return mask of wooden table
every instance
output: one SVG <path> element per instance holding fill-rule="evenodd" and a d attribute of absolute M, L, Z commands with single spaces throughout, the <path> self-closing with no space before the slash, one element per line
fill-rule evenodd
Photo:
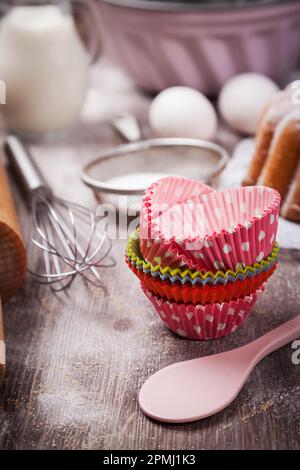
<path fill-rule="evenodd" d="M 200 422 L 184 425 L 159 424 L 146 418 L 138 408 L 137 391 L 148 376 L 164 366 L 177 361 L 222 351 L 244 344 L 299 313 L 300 307 L 300 252 L 282 251 L 280 257 L 280 267 L 270 281 L 268 291 L 263 295 L 246 324 L 228 338 L 213 342 L 193 342 L 175 337 L 160 323 L 140 288 L 137 280 L 126 266 L 123 259 L 125 240 L 113 242 L 113 254 L 118 262 L 116 267 L 103 272 L 108 293 L 92 288 L 87 288 L 78 280 L 69 295 L 54 296 L 47 288 L 35 285 L 29 277 L 21 291 L 5 307 L 5 324 L 7 347 L 7 375 L 0 392 L 0 449 L 287 449 L 300 448 L 300 366 L 293 365 L 291 359 L 293 351 L 290 345 L 268 357 L 253 373 L 237 400 L 227 409 L 215 416 Z M 121 142 L 112 130 L 109 121 L 117 112 L 130 111 L 145 118 L 149 99 L 138 92 L 119 70 L 104 60 L 93 70 L 92 85 L 81 121 L 71 132 L 52 142 L 32 146 L 33 153 L 58 195 L 95 207 L 96 203 L 92 192 L 81 184 L 77 174 L 84 162 L 98 154 L 99 150 Z M 15 187 L 15 195 L 23 229 L 26 238 L 28 223 L 28 213 Z M 222 138 L 230 148 L 233 141 L 223 132 Z M 28 243 L 29 257 L 35 256 Z"/>

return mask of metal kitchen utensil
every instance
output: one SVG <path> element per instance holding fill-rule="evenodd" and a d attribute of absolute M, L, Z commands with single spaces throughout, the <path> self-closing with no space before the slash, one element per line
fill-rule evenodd
<path fill-rule="evenodd" d="M 12 135 L 6 138 L 4 145 L 5 152 L 13 172 L 25 193 L 29 197 L 32 215 L 32 229 L 31 238 L 32 242 L 43 254 L 44 265 L 42 269 L 30 268 L 30 272 L 39 283 L 50 284 L 53 290 L 60 291 L 70 286 L 77 275 L 81 275 L 83 279 L 99 287 L 103 287 L 98 268 L 112 266 L 116 263 L 112 260 L 107 265 L 103 261 L 109 254 L 111 247 L 111 242 L 104 232 L 98 232 L 94 214 L 88 209 L 80 205 L 56 197 L 48 185 L 33 161 L 28 151 L 18 138 Z"/>
<path fill-rule="evenodd" d="M 283 324 L 277 328 L 254 341 L 242 347 L 222 353 L 173 364 L 164 368 L 153 375 L 144 383 L 139 394 L 139 404 L 145 414 L 154 419 L 166 422 L 179 423 L 195 421 L 208 417 L 226 408 L 237 396 L 255 366 L 266 356 L 299 337 L 300 333 L 300 314 L 293 319 Z"/>
<path fill-rule="evenodd" d="M 131 115 L 123 115 L 116 118 L 113 122 L 114 128 L 130 143 L 108 150 L 101 152 L 99 156 L 84 167 L 81 177 L 83 181 L 97 193 L 109 193 L 119 195 L 141 195 L 150 183 L 146 184 L 138 177 L 142 174 L 147 174 L 159 177 L 173 175 L 184 176 L 209 182 L 220 173 L 230 158 L 225 149 L 219 145 L 202 140 L 186 138 L 159 138 L 147 140 L 139 140 L 141 136 L 136 119 Z M 129 181 L 128 185 L 120 184 L 120 177 L 132 174 L 136 176 L 136 182 Z"/>

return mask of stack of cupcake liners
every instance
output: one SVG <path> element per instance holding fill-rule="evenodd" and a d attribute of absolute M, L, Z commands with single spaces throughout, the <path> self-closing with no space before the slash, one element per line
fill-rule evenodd
<path fill-rule="evenodd" d="M 277 191 L 264 187 L 245 187 L 217 192 L 201 182 L 179 177 L 166 177 L 152 184 L 145 192 L 142 205 L 140 227 L 129 239 L 126 254 L 126 260 L 129 267 L 140 280 L 143 291 L 152 303 L 159 316 L 169 329 L 181 336 L 193 339 L 212 339 L 224 336 L 235 330 L 247 317 L 270 277 L 277 267 L 278 247 L 275 241 L 277 231 L 280 197 Z"/>

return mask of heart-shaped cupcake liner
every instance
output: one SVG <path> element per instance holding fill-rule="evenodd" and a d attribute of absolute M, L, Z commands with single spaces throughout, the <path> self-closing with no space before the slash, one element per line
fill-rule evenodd
<path fill-rule="evenodd" d="M 145 192 L 141 216 L 141 235 L 140 246 L 143 257 L 154 265 L 177 267 L 187 267 L 201 271 L 208 270 L 212 272 L 229 269 L 236 270 L 241 265 L 251 265 L 262 260 L 271 253 L 277 231 L 280 196 L 278 192 L 270 188 L 256 186 L 224 190 L 219 192 L 209 191 L 205 185 L 198 189 L 199 193 L 194 196 L 192 181 L 178 177 L 169 177 L 158 181 Z M 173 191 L 172 197 L 167 198 L 167 192 Z"/>
<path fill-rule="evenodd" d="M 223 337 L 235 331 L 246 319 L 250 313 L 259 296 L 264 289 L 264 285 L 251 295 L 228 302 L 200 305 L 187 304 L 172 302 L 161 298 L 155 295 L 146 288 L 142 286 L 144 292 L 154 306 L 156 312 L 167 327 L 176 334 L 182 337 L 197 340 L 209 340 Z"/>
<path fill-rule="evenodd" d="M 243 281 L 258 275 L 263 272 L 266 272 L 274 266 L 278 259 L 278 253 L 279 249 L 276 241 L 270 255 L 262 261 L 251 266 L 241 267 L 234 271 L 232 270 L 212 272 L 205 272 L 194 270 L 167 267 L 162 267 L 159 265 L 154 266 L 149 262 L 145 261 L 140 250 L 140 245 L 139 230 L 136 230 L 128 240 L 126 252 L 126 258 L 128 262 L 140 271 L 154 278 L 158 278 L 162 281 L 168 281 L 172 283 L 180 282 L 183 285 L 189 284 L 194 286 L 199 285 L 203 286 L 210 285 L 215 286 L 219 284 L 225 285 L 229 282 Z"/>
<path fill-rule="evenodd" d="M 157 219 L 167 210 L 180 204 L 185 204 L 187 208 L 197 204 L 202 204 L 201 197 L 214 191 L 212 188 L 199 181 L 194 180 L 182 177 L 167 177 L 159 180 L 150 185 L 144 193 L 140 218 L 141 246 L 143 251 L 149 255 L 149 260 L 151 259 L 152 264 L 159 264 L 163 266 L 178 267 L 186 266 L 193 268 L 188 259 L 183 261 L 182 254 L 179 252 L 178 247 L 174 241 L 164 240 L 157 229 L 155 224 Z M 181 223 L 180 230 L 185 226 Z"/>
<path fill-rule="evenodd" d="M 139 270 L 129 263 L 127 264 L 141 282 L 143 286 L 150 290 L 154 294 L 166 300 L 187 304 L 191 303 L 195 305 L 198 304 L 209 304 L 226 302 L 250 295 L 258 289 L 271 277 L 277 266 L 277 263 L 269 270 L 251 278 L 242 281 L 230 282 L 225 285 L 221 284 L 214 286 L 210 285 L 204 286 L 199 285 L 195 286 L 188 285 L 183 285 L 178 282 L 174 284 L 167 281 L 162 281 L 146 274 Z"/>

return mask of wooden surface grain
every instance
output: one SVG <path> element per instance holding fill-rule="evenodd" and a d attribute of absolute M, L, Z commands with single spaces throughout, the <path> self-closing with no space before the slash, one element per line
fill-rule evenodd
<path fill-rule="evenodd" d="M 267 291 L 261 298 L 245 325 L 227 338 L 211 342 L 194 342 L 178 338 L 165 329 L 156 316 L 149 302 L 141 291 L 137 280 L 126 266 L 123 259 L 125 240 L 118 240 L 113 242 L 113 253 L 118 265 L 102 273 L 108 294 L 91 287 L 86 287 L 78 280 L 68 295 L 55 296 L 44 287 L 38 286 L 28 277 L 22 289 L 6 304 L 4 313 L 7 348 L 7 374 L 0 392 L 0 449 L 300 449 L 300 366 L 293 365 L 291 358 L 293 351 L 290 344 L 265 359 L 254 371 L 236 401 L 228 408 L 217 415 L 199 422 L 183 425 L 159 424 L 145 417 L 138 407 L 137 391 L 148 376 L 164 366 L 174 362 L 226 350 L 247 343 L 300 312 L 300 252 L 281 250 L 280 267 L 269 282 Z M 96 203 L 92 192 L 81 184 L 78 174 L 84 162 L 97 155 L 100 149 L 111 147 L 121 142 L 111 129 L 109 120 L 118 112 L 131 111 L 145 118 L 149 99 L 138 92 L 120 72 L 104 60 L 93 72 L 92 85 L 80 123 L 71 131 L 61 137 L 31 146 L 34 156 L 58 195 L 95 207 Z M 31 260 L 36 256 L 28 242 L 28 212 L 15 187 L 14 192 L 23 231 L 27 239 L 28 253 Z M 228 147 L 233 143 L 226 133 L 222 136 Z"/>

